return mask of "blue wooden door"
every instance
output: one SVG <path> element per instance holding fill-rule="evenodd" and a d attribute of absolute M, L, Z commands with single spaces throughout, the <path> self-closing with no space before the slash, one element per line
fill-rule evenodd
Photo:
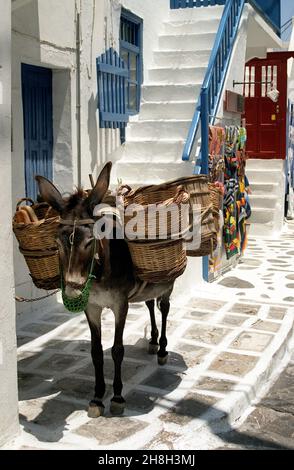
<path fill-rule="evenodd" d="M 26 196 L 35 200 L 37 196 L 37 186 L 33 176 L 38 174 L 46 177 L 51 180 L 53 176 L 53 126 L 52 103 L 52 72 L 50 69 L 22 64 L 22 93 L 23 105 L 24 127 L 24 140 L 25 178 Z"/>

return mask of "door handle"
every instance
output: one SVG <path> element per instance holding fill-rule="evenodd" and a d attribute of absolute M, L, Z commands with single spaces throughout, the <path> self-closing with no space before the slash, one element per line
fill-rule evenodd
<path fill-rule="evenodd" d="M 278 104 L 276 107 L 276 113 L 278 114 L 280 112 L 280 108 Z"/>

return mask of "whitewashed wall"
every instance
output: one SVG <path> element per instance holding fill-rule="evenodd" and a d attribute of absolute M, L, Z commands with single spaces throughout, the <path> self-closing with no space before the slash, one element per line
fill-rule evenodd
<path fill-rule="evenodd" d="M 0 297 L 0 412 L 0 446 L 15 436 L 18 432 L 18 410 L 16 364 L 16 346 L 14 292 L 13 264 L 12 251 L 11 210 L 11 74 L 10 70 L 11 28 L 11 4 L 5 0 L 0 0 L 0 102 L 0 151 L 1 155 L 0 162 L 1 200 L 0 225 L 0 284 L 1 288 Z"/>
<path fill-rule="evenodd" d="M 81 182 L 84 187 L 89 187 L 88 173 L 92 173 L 96 176 L 104 163 L 111 158 L 111 154 L 120 144 L 119 130 L 99 129 L 99 115 L 97 111 L 97 91 L 96 58 L 111 46 L 119 51 L 119 27 L 121 6 L 132 11 L 144 20 L 144 70 L 150 65 L 152 52 L 157 46 L 158 32 L 169 11 L 169 0 L 89 0 L 85 1 L 77 0 L 45 0 L 32 0 L 26 2 L 12 13 L 12 103 L 13 125 L 12 180 L 12 202 L 13 210 L 18 199 L 25 195 L 24 161 L 23 118 L 21 87 L 21 62 L 51 68 L 53 73 L 54 181 L 62 191 L 69 192 L 78 182 L 78 170 L 76 104 L 77 91 L 76 84 L 76 13 L 80 12 L 81 24 L 81 123 Z M 24 261 L 18 250 L 14 240 L 14 252 L 17 294 L 32 297 L 40 293 L 32 284 Z M 19 312 L 42 308 L 42 303 L 16 305 Z M 55 304 L 55 298 L 44 301 L 47 307 Z"/>
<path fill-rule="evenodd" d="M 63 191 L 71 190 L 76 179 L 76 147 L 75 140 L 76 134 L 75 111 L 75 3 L 71 0 L 65 0 L 61 3 L 57 0 L 50 0 L 46 2 L 35 0 L 31 0 L 13 12 L 12 19 L 12 106 L 13 128 L 12 173 L 12 206 L 13 210 L 18 199 L 25 195 L 24 157 L 23 116 L 21 86 L 21 63 L 52 68 L 53 72 L 53 116 L 54 138 L 54 180 Z M 14 242 L 15 281 L 17 294 L 30 298 L 41 294 L 31 282 L 23 257 L 18 252 L 16 239 Z M 42 308 L 42 303 L 35 303 L 31 304 L 17 304 L 17 313 Z M 53 297 L 46 301 L 46 305 L 56 303 Z"/>

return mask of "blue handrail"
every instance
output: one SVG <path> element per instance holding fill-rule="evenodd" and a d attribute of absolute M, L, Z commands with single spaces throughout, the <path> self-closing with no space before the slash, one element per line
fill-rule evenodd
<path fill-rule="evenodd" d="M 214 117 L 218 108 L 229 65 L 234 43 L 237 36 L 240 21 L 246 0 L 227 0 L 224 9 L 209 62 L 206 74 L 202 86 L 200 96 L 194 114 L 188 134 L 186 143 L 183 152 L 182 159 L 188 161 L 190 157 L 197 135 L 200 123 L 201 121 L 201 172 L 207 174 L 208 172 L 208 124 L 214 122 Z"/>

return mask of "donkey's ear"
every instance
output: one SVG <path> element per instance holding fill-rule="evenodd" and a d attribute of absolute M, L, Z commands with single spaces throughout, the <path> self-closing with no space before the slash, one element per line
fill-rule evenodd
<path fill-rule="evenodd" d="M 87 204 L 91 211 L 93 210 L 95 206 L 101 202 L 105 195 L 108 189 L 110 180 L 110 175 L 112 166 L 112 162 L 108 162 L 103 168 L 97 180 L 96 184 L 90 193 L 87 199 Z"/>
<path fill-rule="evenodd" d="M 43 200 L 46 202 L 56 210 L 60 213 L 64 207 L 64 201 L 60 193 L 53 183 L 46 178 L 42 176 L 36 174 L 35 178 L 38 184 L 40 194 Z"/>

